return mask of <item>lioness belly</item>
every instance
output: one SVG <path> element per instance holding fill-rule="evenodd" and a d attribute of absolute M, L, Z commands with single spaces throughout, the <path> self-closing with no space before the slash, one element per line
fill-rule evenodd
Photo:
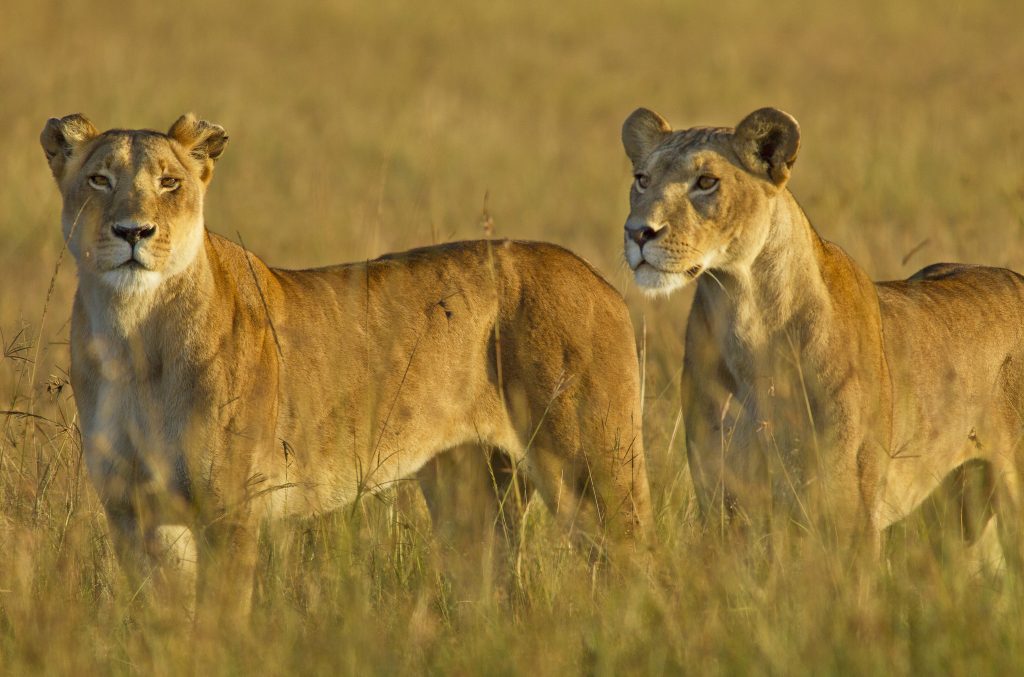
<path fill-rule="evenodd" d="M 361 498 L 396 486 L 399 482 L 413 478 L 422 467 L 439 453 L 466 443 L 477 443 L 499 447 L 516 457 L 520 446 L 510 426 L 494 425 L 494 419 L 467 416 L 457 425 L 450 419 L 432 416 L 428 410 L 420 415 L 394 422 L 382 423 L 375 438 L 363 428 L 354 436 L 342 434 L 324 437 L 317 446 L 302 441 L 309 437 L 299 435 L 294 446 L 289 442 L 287 458 L 282 447 L 282 459 L 272 460 L 266 465 L 272 468 L 272 475 L 266 477 L 267 495 L 262 509 L 268 517 L 300 516 L 331 511 L 346 506 Z M 369 415 L 365 409 L 357 406 L 357 411 Z"/>

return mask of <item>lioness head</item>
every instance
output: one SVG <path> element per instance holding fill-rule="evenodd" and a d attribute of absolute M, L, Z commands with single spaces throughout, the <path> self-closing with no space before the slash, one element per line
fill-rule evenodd
<path fill-rule="evenodd" d="M 766 239 L 773 197 L 785 188 L 799 145 L 799 126 L 792 116 L 770 107 L 754 111 L 734 128 L 697 128 L 674 131 L 658 113 L 642 108 L 632 113 L 623 124 L 622 137 L 625 150 L 633 165 L 635 178 L 630 192 L 630 213 L 625 225 L 625 255 L 639 285 L 651 293 L 668 293 L 709 270 L 726 269 L 757 254 Z"/>
<path fill-rule="evenodd" d="M 212 176 L 213 165 L 227 144 L 225 129 L 186 114 L 177 120 L 166 134 L 145 130 L 111 130 L 100 134 L 87 118 L 77 114 L 48 121 L 39 138 L 63 197 L 62 225 L 65 237 L 83 278 L 95 278 L 115 294 L 136 294 L 155 288 L 164 280 L 181 272 L 193 261 L 203 243 L 203 195 Z"/>

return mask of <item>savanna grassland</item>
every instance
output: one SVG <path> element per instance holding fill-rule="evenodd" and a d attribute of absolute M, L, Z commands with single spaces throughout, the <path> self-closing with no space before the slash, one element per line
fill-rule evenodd
<path fill-rule="evenodd" d="M 886 565 L 871 582 L 851 578 L 843 560 L 809 536 L 757 563 L 700 532 L 686 466 L 677 389 L 688 293 L 650 302 L 637 293 L 620 255 L 630 171 L 618 139 L 621 122 L 638 105 L 654 108 L 678 126 L 734 123 L 755 108 L 770 104 L 791 112 L 802 124 L 803 146 L 790 186 L 821 233 L 843 245 L 876 278 L 905 277 L 932 260 L 963 260 L 1024 269 L 1024 4 L 1013 1 L 809 3 L 582 2 L 360 3 L 347 1 L 123 3 L 8 0 L 0 11 L 0 496 L 0 674 L 325 674 L 406 673 L 505 674 L 731 673 L 1006 674 L 1024 667 L 1024 593 L 1011 581 L 971 574 L 957 557 L 936 556 L 914 522 L 894 532 Z M 592 575 L 538 506 L 526 514 L 524 543 L 506 584 L 482 576 L 471 599 L 458 596 L 435 567 L 436 541 L 414 484 L 363 502 L 341 513 L 275 527 L 263 546 L 251 625 L 207 627 L 199 635 L 153 608 L 125 581 L 113 556 L 100 506 L 84 474 L 66 350 L 75 265 L 62 251 L 58 196 L 37 140 L 46 118 L 81 111 L 100 126 L 165 128 L 187 109 L 225 126 L 233 140 L 217 169 L 207 201 L 207 225 L 279 266 L 302 267 L 373 257 L 392 250 L 484 235 L 485 207 L 496 236 L 551 240 L 583 254 L 622 291 L 633 311 L 645 380 L 645 433 L 657 526 L 653 565 L 642 572 Z"/>

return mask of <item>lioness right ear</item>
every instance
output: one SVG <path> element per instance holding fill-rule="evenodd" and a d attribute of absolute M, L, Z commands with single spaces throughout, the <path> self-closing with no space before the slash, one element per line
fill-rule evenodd
<path fill-rule="evenodd" d="M 193 113 L 187 113 L 179 118 L 169 129 L 167 136 L 175 140 L 185 148 L 191 156 L 202 163 L 200 178 L 205 183 L 209 183 L 212 176 L 214 162 L 219 158 L 225 149 L 228 141 L 228 137 L 224 128 L 219 125 L 199 119 Z"/>
<path fill-rule="evenodd" d="M 732 142 L 733 149 L 748 170 L 756 174 L 766 175 L 775 185 L 782 187 L 788 180 L 791 168 L 796 159 L 799 147 L 800 134 L 798 122 L 790 115 L 780 110 L 772 108 L 762 108 L 750 114 L 739 123 L 735 129 Z"/>
<path fill-rule="evenodd" d="M 40 142 L 54 176 L 57 180 L 61 179 L 67 161 L 72 155 L 76 147 L 98 135 L 98 131 L 90 121 L 80 114 L 72 114 L 59 119 L 55 118 L 49 119 L 40 135 Z"/>
<path fill-rule="evenodd" d="M 649 153 L 662 143 L 672 130 L 668 122 L 657 113 L 645 108 L 638 108 L 624 122 L 621 133 L 623 145 L 627 155 L 636 167 Z"/>

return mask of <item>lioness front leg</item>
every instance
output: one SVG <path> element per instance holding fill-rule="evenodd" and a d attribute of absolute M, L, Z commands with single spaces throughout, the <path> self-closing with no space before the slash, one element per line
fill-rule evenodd
<path fill-rule="evenodd" d="M 838 552 L 847 554 L 850 561 L 874 569 L 881 561 L 881 534 L 875 513 L 883 467 L 880 463 L 881 451 L 876 441 L 862 439 L 846 442 L 839 440 L 828 442 L 816 455 L 816 464 L 812 476 L 820 479 L 811 485 L 812 491 L 808 492 L 808 506 L 813 515 L 819 515 L 819 526 L 822 535 Z M 823 433 L 822 440 L 829 440 L 829 436 Z"/>
<path fill-rule="evenodd" d="M 230 519 L 214 520 L 201 529 L 198 539 L 198 623 L 244 622 L 251 609 L 255 573 L 258 551 L 258 526 L 252 517 L 245 519 Z"/>
<path fill-rule="evenodd" d="M 106 507 L 107 521 L 119 563 L 129 582 L 131 600 L 152 598 L 169 608 L 177 609 L 190 618 L 194 613 L 197 554 L 191 529 L 185 524 L 156 524 L 131 506 L 119 504 Z"/>
<path fill-rule="evenodd" d="M 744 421 L 747 416 L 730 392 L 716 398 L 690 391 L 685 410 L 686 450 L 690 472 L 701 520 L 705 528 L 723 538 L 734 538 L 748 532 L 763 531 L 751 528 L 756 515 L 768 515 L 766 503 L 769 492 L 769 483 L 763 453 L 757 441 L 754 426 Z"/>

